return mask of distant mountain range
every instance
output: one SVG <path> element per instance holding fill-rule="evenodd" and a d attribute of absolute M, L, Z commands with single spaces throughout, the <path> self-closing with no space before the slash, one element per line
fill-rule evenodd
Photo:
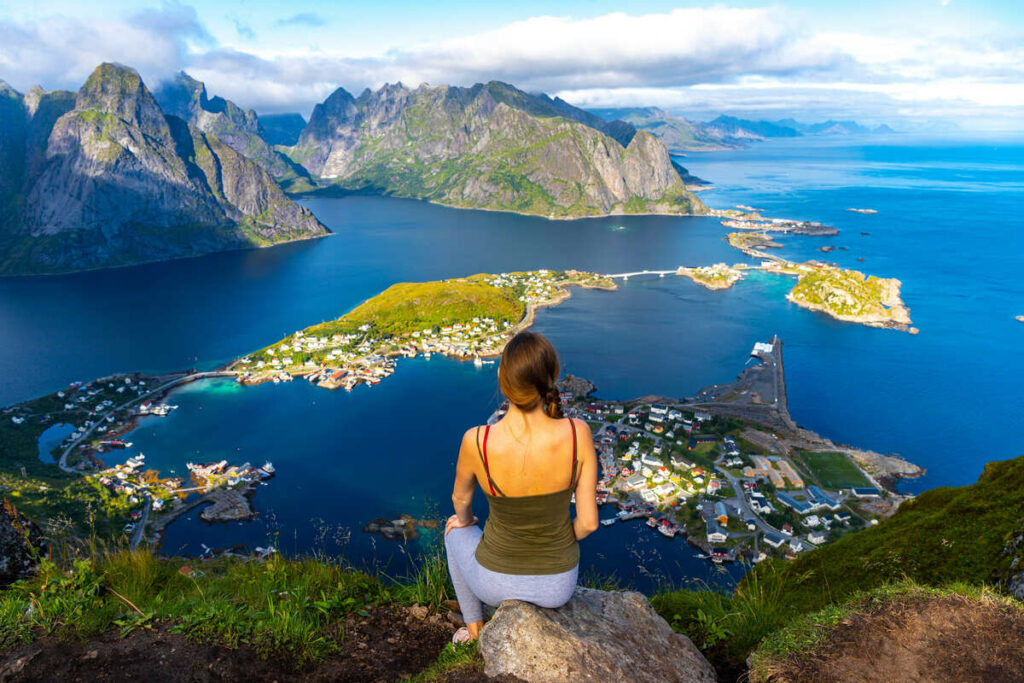
<path fill-rule="evenodd" d="M 467 88 L 423 85 L 411 90 L 400 83 L 362 92 L 357 99 L 341 87 L 315 108 L 296 145 L 285 151 L 320 184 L 351 190 L 370 190 L 401 196 L 422 198 L 457 207 L 514 211 L 558 218 L 634 213 L 703 213 L 707 209 L 684 185 L 685 170 L 672 163 L 667 149 L 657 138 L 622 121 L 609 121 L 555 98 L 528 94 L 505 83 L 492 82 Z"/>
<path fill-rule="evenodd" d="M 308 123 L 298 114 L 260 116 L 218 96 L 210 97 L 203 83 L 182 72 L 151 92 L 134 69 L 114 64 L 101 64 L 78 92 L 33 90 L 23 95 L 0 80 L 0 274 L 50 273 L 151 261 L 320 236 L 329 233 L 310 212 L 289 199 L 285 192 L 370 191 L 429 200 L 457 207 L 514 211 L 558 218 L 634 213 L 704 213 L 707 209 L 685 184 L 699 182 L 671 160 L 667 149 L 656 137 L 620 120 L 608 120 L 545 95 L 532 95 L 497 81 L 468 88 L 423 85 L 413 90 L 396 83 L 354 97 L 340 88 L 314 109 Z"/>
<path fill-rule="evenodd" d="M 629 108 L 595 109 L 590 111 L 605 119 L 620 119 L 661 139 L 671 152 L 713 151 L 743 147 L 749 143 L 771 138 L 786 138 L 807 135 L 852 135 L 896 133 L 888 125 L 882 125 L 871 128 L 850 120 L 842 121 L 831 120 L 812 124 L 800 123 L 791 118 L 776 121 L 750 120 L 722 115 L 709 122 L 692 121 L 669 113 L 657 107 L 635 107 Z"/>
<path fill-rule="evenodd" d="M 324 235 L 327 231 L 310 212 L 289 199 L 263 166 L 291 168 L 286 159 L 278 160 L 257 135 L 247 140 L 232 137 L 231 131 L 244 130 L 249 114 L 222 100 L 206 101 L 205 90 L 170 113 L 163 111 L 135 70 L 116 64 L 99 65 L 78 92 L 32 90 L 25 96 L 0 82 L 0 274 L 60 272 L 190 256 L 220 250 L 264 245 Z M 250 143 L 255 147 L 254 160 L 236 148 Z"/>

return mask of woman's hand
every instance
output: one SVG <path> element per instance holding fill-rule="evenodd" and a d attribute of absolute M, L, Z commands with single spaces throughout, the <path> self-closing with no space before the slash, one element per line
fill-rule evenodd
<path fill-rule="evenodd" d="M 456 514 L 449 517 L 446 522 L 445 535 L 446 535 L 453 529 L 466 527 L 474 525 L 478 522 L 478 518 L 475 515 L 469 522 L 464 522 L 460 520 L 458 515 Z"/>

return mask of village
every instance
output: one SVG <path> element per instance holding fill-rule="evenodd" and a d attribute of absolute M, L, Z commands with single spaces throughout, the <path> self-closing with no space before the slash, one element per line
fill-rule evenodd
<path fill-rule="evenodd" d="M 770 556 L 794 558 L 799 554 L 834 540 L 851 531 L 876 523 L 883 508 L 876 503 L 891 495 L 842 451 L 775 453 L 742 437 L 749 425 L 741 418 L 713 414 L 696 399 L 675 403 L 642 403 L 595 400 L 566 390 L 561 395 L 566 415 L 589 422 L 600 465 L 598 505 L 617 508 L 613 515 L 602 515 L 605 526 L 640 520 L 669 540 L 679 535 L 699 550 L 699 556 L 719 563 L 743 559 L 758 562 Z M 770 362 L 773 344 L 759 343 L 751 354 L 753 359 Z"/>
<path fill-rule="evenodd" d="M 475 276 L 472 281 L 493 288 L 514 300 L 518 316 L 481 315 L 463 316 L 456 311 L 451 317 L 436 324 L 425 325 L 413 315 L 400 330 L 381 331 L 374 321 L 364 322 L 350 331 L 324 335 L 301 331 L 261 351 L 242 358 L 230 367 L 238 371 L 237 381 L 246 385 L 287 382 L 299 376 L 324 388 L 350 390 L 358 385 L 375 385 L 395 372 L 395 358 L 438 355 L 460 359 L 471 359 L 477 364 L 493 363 L 509 338 L 532 323 L 533 315 L 537 308 L 554 305 L 568 298 L 570 285 L 611 289 L 616 287 L 611 281 L 596 274 L 577 271 L 551 271 L 543 270 Z M 423 284 L 442 287 L 462 280 Z"/>

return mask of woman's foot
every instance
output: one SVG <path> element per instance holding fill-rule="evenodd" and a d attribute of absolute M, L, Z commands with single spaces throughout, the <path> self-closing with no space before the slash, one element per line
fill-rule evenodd
<path fill-rule="evenodd" d="M 464 627 L 458 629 L 452 637 L 452 643 L 464 643 L 474 641 L 478 639 L 483 623 L 482 621 L 476 621 L 468 624 Z"/>

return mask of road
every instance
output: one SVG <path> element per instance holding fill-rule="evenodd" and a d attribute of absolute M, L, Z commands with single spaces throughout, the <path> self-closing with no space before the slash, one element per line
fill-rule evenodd
<path fill-rule="evenodd" d="M 728 480 L 733 489 L 736 494 L 736 502 L 734 503 L 745 515 L 744 519 L 753 519 L 759 530 L 765 533 L 783 534 L 780 530 L 773 527 L 762 520 L 761 517 L 750 508 L 745 497 L 740 480 L 730 474 L 720 463 L 725 459 L 721 459 L 715 463 L 717 471 Z"/>
<path fill-rule="evenodd" d="M 152 500 L 148 493 L 142 493 L 143 503 L 143 510 L 140 518 L 137 522 L 130 541 L 130 549 L 135 550 L 143 538 L 145 528 L 152 505 Z"/>
<path fill-rule="evenodd" d="M 70 444 L 62 453 L 58 463 L 59 467 L 64 471 L 70 473 L 75 473 L 74 469 L 67 466 L 66 459 L 73 449 L 89 437 L 101 425 L 105 423 L 107 417 L 134 404 L 179 385 L 202 379 L 217 377 L 233 377 L 239 373 L 232 371 L 211 371 L 195 373 L 176 378 L 161 385 L 141 395 L 134 397 L 119 405 L 111 408 L 108 412 L 97 418 L 94 423 L 77 439 Z"/>

